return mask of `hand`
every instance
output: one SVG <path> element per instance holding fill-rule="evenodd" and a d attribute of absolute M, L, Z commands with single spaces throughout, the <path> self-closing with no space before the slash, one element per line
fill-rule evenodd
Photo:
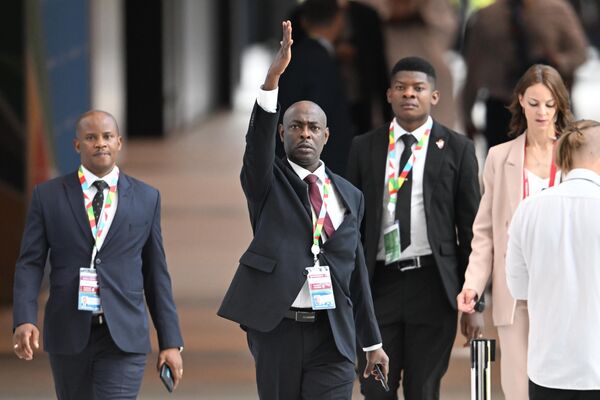
<path fill-rule="evenodd" d="M 183 376 L 183 363 L 182 358 L 180 352 L 178 348 L 168 348 L 160 351 L 158 358 L 157 365 L 157 370 L 160 370 L 161 366 L 165 363 L 170 367 L 173 377 L 174 383 L 174 389 L 176 389 Z"/>
<path fill-rule="evenodd" d="M 282 24 L 283 36 L 280 47 L 269 69 L 263 85 L 263 90 L 274 90 L 278 85 L 279 78 L 288 66 L 291 59 L 291 46 L 293 42 L 291 34 L 292 30 L 291 21 L 283 21 Z"/>
<path fill-rule="evenodd" d="M 457 297 L 457 306 L 459 311 L 466 313 L 471 314 L 475 312 L 474 308 L 477 301 L 478 295 L 476 291 L 472 289 L 467 288 L 463 288 Z"/>
<path fill-rule="evenodd" d="M 13 336 L 13 348 L 15 353 L 19 359 L 23 359 L 28 361 L 33 359 L 33 347 L 39 350 L 39 331 L 37 327 L 29 322 L 18 326 L 15 330 Z"/>
<path fill-rule="evenodd" d="M 482 337 L 482 333 L 484 326 L 483 314 L 479 313 L 468 314 L 462 313 L 460 321 L 460 327 L 462 335 L 466 338 L 466 343 L 462 346 L 466 347 L 469 346 L 471 340 Z"/>
<path fill-rule="evenodd" d="M 387 378 L 389 369 L 389 359 L 387 355 L 381 347 L 379 349 L 372 351 L 366 353 L 367 364 L 363 373 L 363 377 L 367 379 L 370 375 L 374 375 L 378 381 L 377 375 L 375 369 L 375 364 L 380 364 L 382 372 L 387 382 Z"/>

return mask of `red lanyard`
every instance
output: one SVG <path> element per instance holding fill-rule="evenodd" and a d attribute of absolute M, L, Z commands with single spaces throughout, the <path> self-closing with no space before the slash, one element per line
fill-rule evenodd
<path fill-rule="evenodd" d="M 525 144 L 524 151 L 523 174 L 523 199 L 527 198 L 530 194 L 529 185 L 529 181 L 528 176 L 526 172 L 525 166 L 526 152 L 526 146 Z M 557 171 L 557 167 L 555 163 L 555 146 L 553 146 L 551 166 L 550 168 L 549 185 L 548 187 L 553 187 L 555 184 L 555 179 Z"/>

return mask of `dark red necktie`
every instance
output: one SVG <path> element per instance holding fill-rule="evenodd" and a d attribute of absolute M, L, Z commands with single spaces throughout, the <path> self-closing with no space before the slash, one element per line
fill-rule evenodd
<path fill-rule="evenodd" d="M 308 174 L 303 180 L 308 183 L 309 194 L 309 198 L 317 219 L 319 216 L 320 212 L 323 202 L 317 183 L 318 177 L 313 174 Z M 323 228 L 328 238 L 332 236 L 335 230 L 332 223 L 328 213 L 327 213 L 325 217 L 324 226 Z"/>

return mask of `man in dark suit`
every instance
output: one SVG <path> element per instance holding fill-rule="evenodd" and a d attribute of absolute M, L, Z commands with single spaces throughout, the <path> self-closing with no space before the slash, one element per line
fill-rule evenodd
<path fill-rule="evenodd" d="M 367 399 L 396 399 L 402 374 L 405 400 L 438 399 L 441 379 L 447 368 L 457 324 L 456 296 L 460 290 L 470 250 L 473 222 L 480 198 L 477 162 L 473 143 L 467 138 L 435 122 L 430 116 L 431 107 L 437 103 L 440 94 L 435 89 L 435 71 L 427 61 L 416 57 L 401 59 L 393 69 L 387 96 L 395 117 L 390 124 L 354 138 L 350 155 L 347 174 L 350 181 L 364 192 L 366 205 L 363 239 L 367 266 L 371 280 L 375 311 L 382 335 L 385 350 L 390 356 L 390 393 L 381 393 L 370 381 L 362 380 L 361 389 Z"/>
<path fill-rule="evenodd" d="M 323 109 L 328 119 L 328 127 L 332 135 L 329 144 L 321 156 L 324 161 L 333 172 L 340 174 L 344 173 L 351 142 L 354 135 L 348 103 L 335 53 L 335 43 L 342 31 L 344 24 L 343 14 L 336 0 L 307 0 L 301 6 L 301 22 L 306 31 L 307 35 L 294 46 L 294 56 L 282 77 L 279 84 L 279 101 L 283 110 L 300 100 L 308 100 L 316 103 Z M 284 155 L 280 148 L 277 155 Z"/>
<path fill-rule="evenodd" d="M 261 399 L 351 399 L 356 353 L 355 345 L 357 339 L 366 353 L 365 375 L 371 373 L 378 363 L 383 367 L 383 373 L 387 375 L 387 357 L 381 348 L 381 339 L 374 315 L 366 268 L 363 257 L 359 230 L 363 209 L 361 193 L 344 179 L 330 171 L 320 159 L 321 152 L 329 137 L 325 114 L 317 104 L 306 101 L 295 103 L 286 112 L 278 131 L 288 157 L 276 160 L 274 152 L 278 117 L 277 92 L 279 78 L 291 59 L 291 24 L 287 20 L 283 25 L 283 39 L 281 47 L 270 68 L 253 111 L 246 137 L 246 147 L 241 175 L 242 187 L 247 199 L 254 237 L 248 249 L 240 258 L 240 264 L 218 312 L 220 316 L 238 322 L 247 333 L 249 348 L 255 360 L 258 391 Z"/>
<path fill-rule="evenodd" d="M 44 348 L 49 354 L 58 399 L 136 399 L 141 385 L 147 354 L 151 349 L 144 296 L 157 331 L 160 351 L 157 366 L 169 364 L 176 386 L 182 378 L 183 370 L 180 352 L 183 344 L 163 248 L 160 223 L 160 196 L 158 190 L 120 172 L 115 161 L 123 143 L 116 122 L 109 113 L 94 110 L 83 114 L 78 121 L 74 147 L 81 157 L 81 165 L 78 171 L 46 182 L 34 188 L 22 242 L 21 253 L 16 265 L 14 289 L 14 351 L 20 359 L 31 360 L 35 349 L 39 349 L 39 331 L 37 327 L 38 297 L 47 257 L 50 265 L 50 291 L 44 319 Z"/>

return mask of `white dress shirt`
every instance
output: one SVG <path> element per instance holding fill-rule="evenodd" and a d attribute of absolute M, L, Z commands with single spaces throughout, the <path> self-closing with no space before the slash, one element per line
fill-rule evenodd
<path fill-rule="evenodd" d="M 600 176 L 592 171 L 584 169 L 574 169 L 568 173 L 561 184 L 522 201 L 515 212 L 510 228 L 506 264 L 507 283 L 512 296 L 517 299 L 527 300 L 530 320 L 528 356 L 528 376 L 535 384 L 550 388 L 573 390 L 600 390 L 600 341 L 598 335 L 600 326 Z"/>
<path fill-rule="evenodd" d="M 412 168 L 411 215 L 411 244 L 401 253 L 401 260 L 412 257 L 428 255 L 432 253 L 427 234 L 427 228 L 425 215 L 423 191 L 423 181 L 424 171 L 427 153 L 427 146 L 424 146 L 416 155 L 416 159 Z M 421 126 L 412 132 L 406 132 L 397 122 L 395 118 L 393 122 L 394 126 L 394 132 L 396 140 L 395 162 L 396 177 L 401 173 L 400 169 L 405 165 L 399 166 L 400 158 L 405 146 L 401 136 L 408 133 L 413 134 L 417 141 L 412 147 L 414 149 L 427 130 L 432 128 L 433 121 L 431 117 L 428 117 L 427 121 Z M 390 167 L 386 161 L 386 168 L 384 180 L 383 208 L 381 229 L 378 248 L 377 260 L 385 261 L 385 251 L 383 237 L 384 230 L 396 221 L 395 213 L 391 214 L 388 210 L 389 195 L 388 188 L 388 177 L 391 171 Z"/>

